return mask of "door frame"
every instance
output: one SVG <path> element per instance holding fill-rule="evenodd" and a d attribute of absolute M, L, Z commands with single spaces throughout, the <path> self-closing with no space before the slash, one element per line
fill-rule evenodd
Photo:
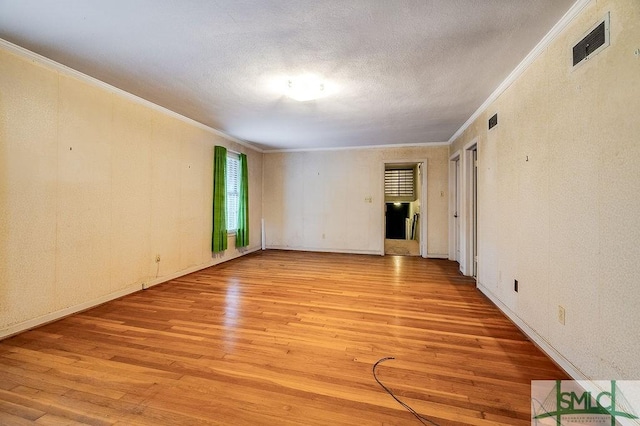
<path fill-rule="evenodd" d="M 386 233 L 385 224 L 385 201 L 384 184 L 385 166 L 388 164 L 416 164 L 420 167 L 421 171 L 419 175 L 421 186 L 420 192 L 418 196 L 420 203 L 420 215 L 419 219 L 420 235 L 419 248 L 420 246 L 420 256 L 424 258 L 428 258 L 428 251 L 427 238 L 428 234 L 427 223 L 427 209 L 428 205 L 427 201 L 427 185 L 428 181 L 427 176 L 427 160 L 402 159 L 396 160 L 383 160 L 381 166 L 382 175 L 381 176 L 381 194 L 379 206 L 381 214 L 381 228 L 380 232 L 381 238 L 381 255 L 384 256 L 385 252 L 384 246 Z"/>
<path fill-rule="evenodd" d="M 461 195 L 462 183 L 462 162 L 460 149 L 449 157 L 449 207 L 448 211 L 449 215 L 449 250 L 448 259 L 454 261 L 462 261 L 456 256 L 459 252 L 462 257 L 462 251 L 460 246 L 461 240 L 461 209 L 462 199 Z M 456 214 L 457 216 L 457 227 L 456 224 Z"/>
<path fill-rule="evenodd" d="M 478 151 L 478 139 L 477 137 L 465 145 L 462 150 L 462 202 L 460 208 L 461 226 L 460 241 L 461 248 L 460 255 L 460 271 L 467 276 L 474 276 L 474 259 L 479 254 L 474 252 L 474 242 L 477 242 L 476 215 L 477 207 L 474 202 L 477 198 L 477 182 L 475 182 L 476 193 L 474 195 L 474 151 Z"/>

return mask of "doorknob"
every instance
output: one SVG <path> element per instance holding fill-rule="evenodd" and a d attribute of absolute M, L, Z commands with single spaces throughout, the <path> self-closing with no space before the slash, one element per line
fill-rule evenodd
<path fill-rule="evenodd" d="M 458 215 L 456 212 L 454 215 L 454 218 L 457 218 L 458 216 Z"/>

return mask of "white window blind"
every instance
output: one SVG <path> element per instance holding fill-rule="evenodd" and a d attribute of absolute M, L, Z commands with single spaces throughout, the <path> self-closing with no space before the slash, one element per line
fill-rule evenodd
<path fill-rule="evenodd" d="M 227 215 L 226 219 L 227 225 L 227 230 L 230 232 L 236 232 L 238 225 L 239 188 L 240 179 L 239 175 L 240 169 L 239 159 L 237 155 L 230 153 L 227 157 L 226 183 L 227 199 L 226 197 L 227 211 Z"/>
<path fill-rule="evenodd" d="M 392 197 L 405 197 L 414 198 L 414 169 L 397 169 L 395 170 L 385 170 L 385 196 Z"/>

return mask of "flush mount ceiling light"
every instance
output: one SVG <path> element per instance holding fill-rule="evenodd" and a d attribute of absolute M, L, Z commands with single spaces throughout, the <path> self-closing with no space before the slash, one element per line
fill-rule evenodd
<path fill-rule="evenodd" d="M 325 82 L 318 77 L 313 75 L 305 75 L 288 79 L 285 94 L 292 99 L 303 102 L 320 98 L 326 96 L 327 92 Z"/>

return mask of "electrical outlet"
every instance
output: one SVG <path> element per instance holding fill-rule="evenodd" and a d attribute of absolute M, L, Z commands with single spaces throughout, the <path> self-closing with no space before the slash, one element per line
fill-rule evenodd
<path fill-rule="evenodd" d="M 563 325 L 565 325 L 566 316 L 566 312 L 564 307 L 560 305 L 558 305 L 558 321 Z"/>
<path fill-rule="evenodd" d="M 158 263 L 161 261 L 161 257 L 160 254 L 157 254 L 155 258 L 155 262 Z"/>
<path fill-rule="evenodd" d="M 518 280 L 516 279 L 514 279 L 514 291 L 517 292 L 518 292 Z"/>

